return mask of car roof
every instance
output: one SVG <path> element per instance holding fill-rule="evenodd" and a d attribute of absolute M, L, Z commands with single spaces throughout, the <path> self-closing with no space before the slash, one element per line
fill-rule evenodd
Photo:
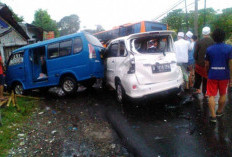
<path fill-rule="evenodd" d="M 27 45 L 13 51 L 13 53 L 16 53 L 26 49 L 28 49 L 42 46 L 56 42 L 72 38 L 73 37 L 80 36 L 86 32 L 79 32 L 77 33 L 72 34 L 64 36 L 63 36 L 56 38 L 48 40 L 43 41 L 33 44 Z"/>
<path fill-rule="evenodd" d="M 115 39 L 111 41 L 111 43 L 119 40 L 125 40 L 133 38 L 143 37 L 149 35 L 157 35 L 155 34 L 160 35 L 170 35 L 174 33 L 174 31 L 167 30 L 163 30 L 161 31 L 155 31 L 145 32 L 132 34 L 124 37 L 120 37 Z"/>
<path fill-rule="evenodd" d="M 170 35 L 174 33 L 174 31 L 167 30 L 163 30 L 161 31 L 154 31 L 139 33 L 132 34 L 128 36 L 127 35 L 127 39 L 135 38 L 140 37 L 142 37 L 150 35 Z"/>

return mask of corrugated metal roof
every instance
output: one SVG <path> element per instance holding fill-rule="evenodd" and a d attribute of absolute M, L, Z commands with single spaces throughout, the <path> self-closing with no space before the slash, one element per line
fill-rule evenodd
<path fill-rule="evenodd" d="M 8 5 L 0 4 L 0 15 L 2 19 L 3 19 L 9 24 L 19 33 L 27 40 L 29 39 L 28 35 L 26 33 L 22 28 L 15 20 L 13 17 L 13 15 L 9 8 L 6 6 Z"/>
<path fill-rule="evenodd" d="M 12 30 L 12 28 L 0 28 L 0 37 L 4 36 L 5 34 L 11 32 Z"/>

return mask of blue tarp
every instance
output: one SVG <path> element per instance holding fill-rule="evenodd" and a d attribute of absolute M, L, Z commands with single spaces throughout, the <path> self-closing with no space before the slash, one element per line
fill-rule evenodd
<path fill-rule="evenodd" d="M 8 24 L 7 24 L 2 20 L 0 18 L 0 26 L 4 28 L 8 28 Z"/>

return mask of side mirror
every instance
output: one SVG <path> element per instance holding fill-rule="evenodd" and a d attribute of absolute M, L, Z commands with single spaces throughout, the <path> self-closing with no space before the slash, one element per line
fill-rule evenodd
<path fill-rule="evenodd" d="M 100 54 L 101 58 L 104 58 L 102 59 L 106 58 L 106 53 L 107 55 L 106 50 L 106 48 L 102 48 L 100 51 Z"/>

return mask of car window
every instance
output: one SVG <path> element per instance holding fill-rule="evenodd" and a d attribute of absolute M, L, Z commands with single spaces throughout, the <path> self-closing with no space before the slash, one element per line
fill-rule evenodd
<path fill-rule="evenodd" d="M 66 41 L 60 42 L 59 52 L 59 56 L 63 56 L 70 55 L 71 54 L 72 46 L 72 40 L 68 40 Z"/>
<path fill-rule="evenodd" d="M 127 52 L 125 47 L 125 43 L 123 42 L 124 41 L 120 42 L 120 48 L 119 55 L 120 57 L 124 57 L 127 56 Z"/>
<path fill-rule="evenodd" d="M 14 54 L 10 57 L 9 64 L 9 66 L 13 65 L 17 65 L 18 64 L 23 63 L 23 59 L 24 53 L 22 52 L 23 53 L 18 53 Z"/>
<path fill-rule="evenodd" d="M 59 43 L 54 43 L 56 44 L 52 44 L 48 45 L 48 58 L 55 58 L 59 56 Z"/>
<path fill-rule="evenodd" d="M 82 49 L 83 47 L 82 40 L 80 38 L 76 38 L 74 39 L 73 50 L 74 55 L 75 53 L 79 53 Z"/>
<path fill-rule="evenodd" d="M 95 37 L 94 36 L 87 33 L 85 33 L 85 35 L 87 39 L 90 44 L 98 46 L 103 47 L 103 46 L 99 40 Z"/>
<path fill-rule="evenodd" d="M 116 44 L 112 44 L 109 49 L 108 53 L 108 57 L 117 57 L 118 51 L 119 46 L 118 43 L 114 43 Z"/>

